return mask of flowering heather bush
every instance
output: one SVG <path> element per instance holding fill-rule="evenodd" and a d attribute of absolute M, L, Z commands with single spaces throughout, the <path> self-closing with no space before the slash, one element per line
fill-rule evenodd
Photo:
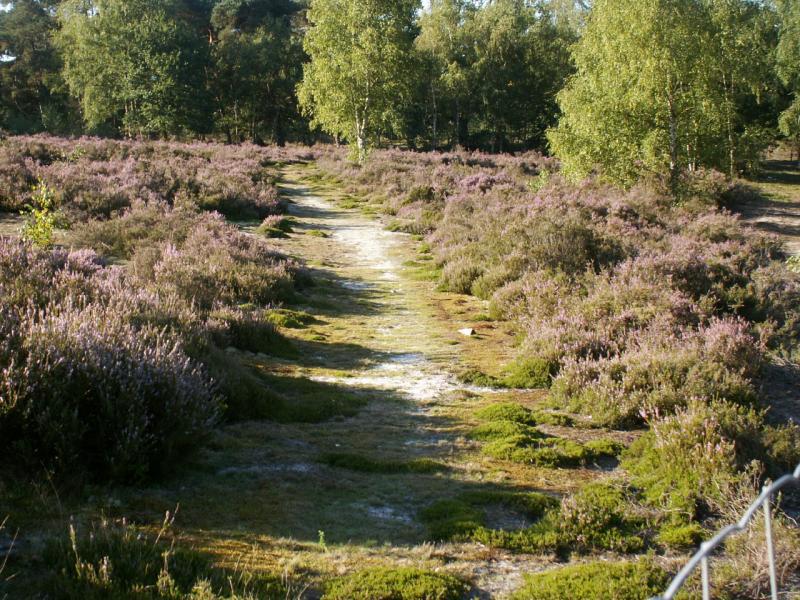
<path fill-rule="evenodd" d="M 125 481 L 142 479 L 153 474 L 197 444 L 217 420 L 220 408 L 213 385 L 201 365 L 188 357 L 177 334 L 138 320 L 141 299 L 123 286 L 119 269 L 103 270 L 95 254 L 85 251 L 72 253 L 35 251 L 23 244 L 0 238 L 0 288 L 3 316 L 0 326 L 0 435 L 13 451 L 2 456 L 15 459 L 8 467 L 43 466 L 60 472 L 85 470 L 93 479 Z M 19 292 L 33 288 L 38 292 L 29 296 Z M 13 272 L 12 265 L 21 265 L 26 270 Z"/>
<path fill-rule="evenodd" d="M 420 155 L 408 152 L 376 152 L 364 167 L 353 166 L 334 152 L 323 153 L 318 163 L 352 190 L 382 202 L 386 212 L 407 223 L 402 229 L 425 233 L 440 272 L 442 288 L 489 299 L 492 316 L 514 320 L 525 335 L 521 360 L 537 360 L 553 376 L 553 396 L 563 407 L 592 416 L 595 424 L 626 427 L 642 425 L 641 410 L 657 407 L 665 414 L 685 405 L 689 397 L 750 403 L 756 398 L 755 381 L 768 352 L 778 351 L 792 358 L 800 340 L 800 279 L 782 265 L 779 240 L 742 227 L 735 216 L 715 208 L 728 190 L 712 172 L 687 187 L 687 198 L 681 205 L 643 185 L 626 193 L 591 180 L 575 185 L 562 180 L 553 161 L 537 155 L 496 156 L 462 153 Z"/>
<path fill-rule="evenodd" d="M 303 154 L 299 149 L 267 149 L 254 146 L 227 146 L 219 144 L 115 141 L 86 138 L 71 140 L 46 136 L 7 138 L 0 146 L 0 210 L 17 210 L 29 202 L 31 185 L 39 178 L 58 191 L 56 201 L 68 222 L 74 223 L 93 218 L 107 218 L 134 204 L 191 204 L 203 210 L 213 210 L 235 219 L 260 219 L 283 211 L 274 182 L 266 168 L 275 160 L 299 157 Z"/>
<path fill-rule="evenodd" d="M 152 282 L 156 288 L 168 294 L 173 293 L 193 303 L 201 310 L 209 310 L 220 304 L 232 304 L 249 303 L 265 305 L 290 298 L 293 291 L 293 266 L 261 239 L 242 233 L 227 223 L 218 215 L 206 215 L 199 218 L 180 247 L 168 242 L 163 248 L 160 256 L 154 264 Z"/>

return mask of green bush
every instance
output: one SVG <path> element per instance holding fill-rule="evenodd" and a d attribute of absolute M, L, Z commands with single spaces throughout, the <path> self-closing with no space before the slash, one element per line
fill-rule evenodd
<path fill-rule="evenodd" d="M 457 578 L 449 575 L 408 567 L 398 568 L 378 567 L 361 571 L 354 574 L 338 578 L 328 584 L 323 596 L 323 600 L 460 600 L 467 589 L 465 583 Z"/>
<path fill-rule="evenodd" d="M 290 329 L 303 329 L 310 325 L 320 322 L 315 317 L 305 312 L 286 309 L 271 309 L 266 312 L 266 317 L 274 326 Z"/>
<path fill-rule="evenodd" d="M 502 380 L 505 386 L 511 388 L 531 389 L 538 388 L 549 388 L 551 384 L 552 378 L 557 369 L 556 365 L 545 359 L 538 357 L 530 357 L 528 358 L 520 358 L 507 367 L 507 372 L 505 376 Z"/>
<path fill-rule="evenodd" d="M 499 459 L 545 467 L 567 467 L 587 464 L 603 457 L 617 457 L 623 449 L 621 444 L 607 439 L 593 440 L 584 444 L 563 438 L 548 436 L 533 426 L 520 422 L 509 420 L 495 420 L 480 424 L 469 433 L 471 438 L 487 442 L 482 449 L 483 454 Z M 481 414 L 499 417 L 510 416 L 529 421 L 534 417 L 520 405 L 503 404 L 487 407 Z"/>
<path fill-rule="evenodd" d="M 664 591 L 668 581 L 667 573 L 645 560 L 636 562 L 599 562 L 569 566 L 545 572 L 526 576 L 524 585 L 512 595 L 513 600 L 646 600 Z"/>
<path fill-rule="evenodd" d="M 573 550 L 584 551 L 595 549 L 612 550 L 622 552 L 636 552 L 643 548 L 644 542 L 637 533 L 643 523 L 629 514 L 628 501 L 622 488 L 608 483 L 593 483 L 585 486 L 575 493 L 562 501 L 559 523 L 561 537 L 559 542 Z"/>
<path fill-rule="evenodd" d="M 706 402 L 695 400 L 674 415 L 651 421 L 651 430 L 636 441 L 624 455 L 622 466 L 630 473 L 632 483 L 642 490 L 645 501 L 679 516 L 687 523 L 705 516 L 705 512 L 723 507 L 728 493 L 740 484 L 751 461 L 766 458 L 767 429 L 764 425 L 764 415 L 756 410 L 723 401 Z"/>

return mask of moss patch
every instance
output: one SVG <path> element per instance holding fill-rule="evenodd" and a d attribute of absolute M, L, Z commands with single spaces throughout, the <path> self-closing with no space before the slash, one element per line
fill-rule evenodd
<path fill-rule="evenodd" d="M 366 570 L 337 579 L 328 584 L 323 599 L 328 600 L 460 600 L 467 590 L 465 583 L 453 576 L 414 568 L 393 568 L 381 567 Z"/>
<path fill-rule="evenodd" d="M 511 596 L 513 600 L 562 600 L 569 597 L 578 600 L 646 600 L 662 592 L 668 583 L 668 578 L 666 572 L 645 560 L 637 562 L 620 562 L 616 563 L 600 562 L 570 566 L 543 573 L 526 576 L 525 584 Z"/>

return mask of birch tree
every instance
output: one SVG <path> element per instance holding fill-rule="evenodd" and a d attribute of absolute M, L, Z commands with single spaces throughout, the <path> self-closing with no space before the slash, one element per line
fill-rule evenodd
<path fill-rule="evenodd" d="M 364 162 L 369 147 L 380 133 L 400 129 L 401 108 L 410 101 L 413 74 L 412 52 L 415 33 L 415 17 L 420 5 L 418 0 L 312 0 L 308 13 L 310 26 L 303 43 L 310 60 L 304 67 L 303 79 L 298 88 L 299 101 L 304 113 L 312 118 L 312 124 L 351 143 L 354 157 L 360 162 Z"/>

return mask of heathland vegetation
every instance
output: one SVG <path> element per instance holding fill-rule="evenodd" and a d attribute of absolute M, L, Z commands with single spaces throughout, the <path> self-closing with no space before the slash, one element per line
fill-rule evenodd
<path fill-rule="evenodd" d="M 644 599 L 660 592 L 691 551 L 717 528 L 738 518 L 761 484 L 800 463 L 800 271 L 781 237 L 746 224 L 735 210 L 766 201 L 756 181 L 768 150 L 800 154 L 800 10 L 795 2 L 742 0 L 465 1 L 311 0 L 308 5 L 289 1 L 17 0 L 0 7 L 0 263 L 0 598 L 328 599 L 599 598 Z M 765 597 L 769 578 L 759 524 L 714 559 L 713 592 L 730 600 Z M 788 493 L 774 508 L 780 584 L 796 593 L 800 556 L 796 494 Z"/>

